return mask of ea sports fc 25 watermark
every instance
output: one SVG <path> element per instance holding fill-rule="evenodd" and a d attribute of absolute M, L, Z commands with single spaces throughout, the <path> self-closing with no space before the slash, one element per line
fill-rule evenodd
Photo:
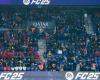
<path fill-rule="evenodd" d="M 100 72 L 76 72 L 78 73 L 72 72 L 66 72 L 65 75 L 66 80 L 100 80 Z"/>
<path fill-rule="evenodd" d="M 50 71 L 46 72 L 38 71 L 39 72 L 29 71 L 21 71 L 23 72 L 18 71 L 8 72 L 10 71 L 6 72 L 0 72 L 0 80 L 100 80 L 100 72 L 70 72 L 72 71 L 64 72 L 48 72 Z"/>
<path fill-rule="evenodd" d="M 49 0 L 23 0 L 23 4 L 26 5 L 49 5 L 51 1 Z"/>
<path fill-rule="evenodd" d="M 0 80 L 22 80 L 22 79 L 24 76 L 25 72 L 3 72 L 1 73 L 0 74 Z"/>

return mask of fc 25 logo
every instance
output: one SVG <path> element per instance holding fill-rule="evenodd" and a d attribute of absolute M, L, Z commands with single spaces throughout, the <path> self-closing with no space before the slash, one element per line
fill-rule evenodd
<path fill-rule="evenodd" d="M 99 79 L 100 80 L 99 77 L 100 79 L 100 72 L 78 72 L 76 75 L 72 72 L 67 72 L 65 75 L 66 80 L 98 80 Z"/>
<path fill-rule="evenodd" d="M 23 77 L 25 73 L 23 72 L 4 72 L 0 74 L 0 80 L 21 80 Z"/>
<path fill-rule="evenodd" d="M 33 5 L 31 4 L 40 5 L 49 5 L 50 4 L 50 0 L 23 0 L 23 4 L 26 5 Z"/>

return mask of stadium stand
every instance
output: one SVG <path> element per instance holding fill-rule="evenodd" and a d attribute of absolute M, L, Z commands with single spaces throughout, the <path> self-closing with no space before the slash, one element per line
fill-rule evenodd
<path fill-rule="evenodd" d="M 70 71 L 68 70 L 75 71 L 100 71 L 100 11 L 96 11 L 92 13 L 90 11 L 95 9 L 83 9 L 85 8 L 80 9 L 74 8 L 76 9 L 71 8 L 61 7 L 47 7 L 40 8 L 34 7 L 29 8 L 23 7 L 22 9 L 14 7 L 9 10 L 9 9 L 5 7 L 6 8 L 3 7 L 0 11 L 0 70 L 3 71 Z M 85 19 L 88 15 L 91 16 L 91 26 L 88 26 L 89 24 Z M 89 27 L 93 28 L 93 33 L 89 34 L 87 30 L 88 27 Z M 83 15 L 87 12 L 86 16 Z"/>

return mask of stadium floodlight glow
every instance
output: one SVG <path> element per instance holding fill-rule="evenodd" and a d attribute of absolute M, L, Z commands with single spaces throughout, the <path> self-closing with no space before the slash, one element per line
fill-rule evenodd
<path fill-rule="evenodd" d="M 87 12 L 86 14 L 85 12 L 84 17 L 87 18 L 88 16 Z"/>

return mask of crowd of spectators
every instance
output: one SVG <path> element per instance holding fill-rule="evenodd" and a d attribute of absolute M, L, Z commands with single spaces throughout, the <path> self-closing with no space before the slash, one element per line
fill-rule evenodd
<path fill-rule="evenodd" d="M 100 71 L 100 23 L 98 23 L 97 27 L 95 28 L 96 30 L 95 34 L 87 34 L 86 30 L 84 26 L 84 12 L 83 14 L 81 10 L 67 10 L 69 11 L 59 9 L 59 8 L 55 10 L 55 7 L 51 12 L 51 9 L 43 9 L 39 8 L 39 9 L 26 11 L 27 12 L 16 11 L 16 9 L 13 13 L 11 12 L 0 12 L 0 70 L 8 70 L 6 71 L 13 70 L 23 70 L 42 71 L 65 71 L 69 70 L 74 71 Z M 39 29 L 35 27 L 29 26 L 29 21 L 39 21 L 37 20 L 44 21 L 52 21 L 52 19 L 55 23 L 54 29 L 50 29 L 54 32 L 47 34 L 47 33 L 46 29 L 41 31 L 43 32 L 42 33 L 40 35 Z M 38 51 L 38 39 L 42 39 L 40 38 L 45 39 L 46 41 L 46 51 L 42 56 L 44 57 L 45 61 L 44 63 L 42 59 L 41 60 L 41 56 Z M 98 22 L 100 22 L 100 17 L 93 17 L 93 25 L 95 26 L 94 21 L 95 23 L 95 19 L 99 21 Z M 41 35 L 42 34 L 42 38 Z"/>
<path fill-rule="evenodd" d="M 69 70 L 75 71 L 76 70 L 86 71 L 90 71 L 94 70 L 93 71 L 97 69 L 98 70 L 100 70 L 100 64 L 99 66 L 100 62 L 99 57 L 98 60 L 95 60 L 96 56 L 96 52 L 98 52 L 97 56 L 99 56 L 100 54 L 100 38 L 95 34 L 87 34 L 87 33 L 84 26 L 83 25 L 85 24 L 82 24 L 82 17 L 78 15 L 76 16 L 74 15 L 76 14 L 69 16 L 73 19 L 69 19 L 68 21 L 65 20 L 67 15 L 63 16 L 65 17 L 59 16 L 58 23 L 57 22 L 58 26 L 59 29 L 60 22 L 64 22 L 65 21 L 71 24 L 64 23 L 60 25 L 62 26 L 59 30 L 58 28 L 58 32 L 55 33 L 53 39 L 56 39 L 54 44 L 51 45 L 52 41 L 49 46 L 51 48 L 46 48 L 48 49 L 46 53 L 44 53 L 48 56 L 46 56 L 48 65 L 48 67 L 52 66 L 51 64 L 55 65 L 54 64 L 54 62 L 56 66 L 58 65 L 60 69 L 64 70 L 64 71 Z M 63 17 L 64 21 L 62 19 Z M 59 69 L 55 68 L 58 70 L 59 70 Z"/>
<path fill-rule="evenodd" d="M 31 67 L 34 66 L 32 69 L 33 70 L 38 69 L 38 64 L 39 66 L 42 62 L 43 64 L 41 57 L 38 52 L 37 40 L 36 36 L 37 38 L 35 31 L 34 33 L 29 29 L 28 31 L 26 24 L 27 24 L 27 20 L 24 19 L 26 18 L 22 16 L 26 15 L 21 12 L 17 12 L 15 11 L 14 13 L 1 12 L 0 15 L 0 70 L 31 70 Z"/>

